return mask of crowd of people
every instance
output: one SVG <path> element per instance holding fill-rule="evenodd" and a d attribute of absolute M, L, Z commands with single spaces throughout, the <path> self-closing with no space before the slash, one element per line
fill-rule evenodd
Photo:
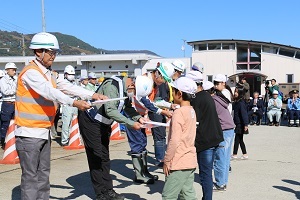
<path fill-rule="evenodd" d="M 15 119 L 16 128 L 15 132 L 16 140 L 16 146 L 22 171 L 21 180 L 21 196 L 23 200 L 42 199 L 49 199 L 50 191 L 49 175 L 50 171 L 51 138 L 55 135 L 60 105 L 62 112 L 62 123 L 61 146 L 66 146 L 69 142 L 71 120 L 74 115 L 78 115 L 79 128 L 85 147 L 91 180 L 97 200 L 123 200 L 124 196 L 115 192 L 110 171 L 109 145 L 111 130 L 111 124 L 115 121 L 126 125 L 126 132 L 131 152 L 132 165 L 135 173 L 134 182 L 144 184 L 155 184 L 159 177 L 149 172 L 147 158 L 147 139 L 145 131 L 145 125 L 148 120 L 147 114 L 152 121 L 166 123 L 167 119 L 171 119 L 168 137 L 166 127 L 162 126 L 152 128 L 152 133 L 154 144 L 155 165 L 163 170 L 166 177 L 164 187 L 162 191 L 162 199 L 197 199 L 196 192 L 193 187 L 195 169 L 199 167 L 199 175 L 204 200 L 212 199 L 213 191 L 226 191 L 229 181 L 230 159 L 238 159 L 237 153 L 240 146 L 242 151 L 241 159 L 245 161 L 248 157 L 244 140 L 244 135 L 249 133 L 249 125 L 259 125 L 265 111 L 269 119 L 269 125 L 279 125 L 282 104 L 282 100 L 278 98 L 279 91 L 272 85 L 269 89 L 270 97 L 267 103 L 262 100 L 256 91 L 250 98 L 250 87 L 244 76 L 233 91 L 226 83 L 228 78 L 223 74 L 214 75 L 213 82 L 203 80 L 203 66 L 197 63 L 183 76 L 186 69 L 185 64 L 180 60 L 158 63 L 155 69 L 143 75 L 132 78 L 125 76 L 114 76 L 101 80 L 101 84 L 97 83 L 98 77 L 92 72 L 80 78 L 80 85 L 75 82 L 75 70 L 73 66 L 69 65 L 65 67 L 64 76 L 60 77 L 51 67 L 60 49 L 59 44 L 55 36 L 49 33 L 42 32 L 33 36 L 29 48 L 33 50 L 35 57 L 16 77 L 16 65 L 8 62 L 5 67 L 6 72 L 0 71 L 1 109 L 1 146 L 5 146 L 5 137 L 10 120 Z M 290 124 L 299 126 L 300 103 L 296 89 L 288 101 Z M 120 98 L 115 101 L 109 101 L 103 105 L 91 104 L 93 100 L 115 99 Z"/>

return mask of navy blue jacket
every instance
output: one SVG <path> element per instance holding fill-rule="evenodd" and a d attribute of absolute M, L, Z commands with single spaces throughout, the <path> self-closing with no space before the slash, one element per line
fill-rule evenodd
<path fill-rule="evenodd" d="M 257 100 L 257 104 L 256 106 L 258 109 L 259 110 L 255 111 L 261 115 L 263 115 L 263 113 L 264 103 L 262 99 L 258 98 Z M 255 107 L 254 103 L 254 99 L 251 99 L 249 103 L 249 112 Z"/>
<path fill-rule="evenodd" d="M 234 117 L 234 121 L 235 125 L 241 125 L 241 127 L 246 126 L 248 126 L 249 122 L 249 119 L 247 110 L 247 104 L 245 100 L 239 100 L 241 101 L 234 102 L 233 105 Z"/>

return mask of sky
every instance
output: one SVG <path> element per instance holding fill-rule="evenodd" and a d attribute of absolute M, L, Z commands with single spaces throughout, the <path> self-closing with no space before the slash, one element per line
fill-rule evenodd
<path fill-rule="evenodd" d="M 221 39 L 240 39 L 270 42 L 300 47 L 300 35 L 299 16 L 300 0 L 277 1 L 265 0 L 254 0 L 250 1 L 232 0 L 225 1 L 221 0 L 143 0 L 105 0 L 44 0 L 45 4 L 46 32 L 59 32 L 77 37 L 95 47 L 110 50 L 150 50 L 163 57 L 172 58 L 186 56 L 191 57 L 192 47 L 186 44 L 185 51 L 181 51 L 184 40 L 191 41 Z M 42 31 L 42 21 L 41 0 L 1 0 L 0 30 L 15 31 L 26 33 L 36 33 Z"/>

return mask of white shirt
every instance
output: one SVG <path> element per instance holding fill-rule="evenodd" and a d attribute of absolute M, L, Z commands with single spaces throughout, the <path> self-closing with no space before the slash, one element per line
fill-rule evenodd
<path fill-rule="evenodd" d="M 16 90 L 17 82 L 17 77 L 12 77 L 8 75 L 5 75 L 0 81 L 0 90 L 2 94 L 2 100 L 5 101 L 15 101 Z"/>
<path fill-rule="evenodd" d="M 72 106 L 74 101 L 75 100 L 71 98 L 67 95 L 71 95 L 78 96 L 84 100 L 91 99 L 94 92 L 84 89 L 79 86 L 71 84 L 70 82 L 62 78 L 57 78 L 57 88 L 55 89 L 52 84 L 51 79 L 51 71 L 42 66 L 38 61 L 34 60 L 34 61 L 40 68 L 45 75 L 47 77 L 48 81 L 44 78 L 42 74 L 36 70 L 32 69 L 27 70 L 22 76 L 21 80 L 26 88 L 31 88 L 40 95 L 49 100 L 53 101 L 54 103 L 67 104 Z M 17 126 L 15 132 L 15 136 L 29 137 L 45 139 L 49 139 L 50 128 L 35 128 L 23 127 Z"/>

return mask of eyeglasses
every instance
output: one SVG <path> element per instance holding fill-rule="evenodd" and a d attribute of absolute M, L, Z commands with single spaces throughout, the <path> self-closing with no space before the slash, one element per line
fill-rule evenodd
<path fill-rule="evenodd" d="M 45 50 L 45 54 L 46 52 L 50 57 L 55 56 L 59 55 L 58 54 L 58 52 L 57 51 Z"/>

